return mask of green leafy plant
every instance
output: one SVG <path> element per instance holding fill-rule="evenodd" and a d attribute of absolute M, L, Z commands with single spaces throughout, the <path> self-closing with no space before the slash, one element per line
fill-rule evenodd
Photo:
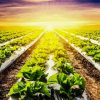
<path fill-rule="evenodd" d="M 59 58 L 54 67 L 56 69 L 57 67 L 58 71 L 63 72 L 67 74 L 74 73 L 73 65 L 72 67 L 70 63 L 68 63 L 67 59 L 62 57 L 63 58 Z"/>
<path fill-rule="evenodd" d="M 47 84 L 46 84 L 42 82 L 37 81 L 32 83 L 27 87 L 27 94 L 31 96 L 37 95 L 35 94 L 38 93 L 45 95 L 49 97 L 50 95 L 50 90 L 48 88 Z"/>
<path fill-rule="evenodd" d="M 57 84 L 58 82 L 57 77 L 58 73 L 56 74 L 55 74 L 49 77 L 48 82 L 47 80 L 48 84 L 48 85 L 53 84 Z"/>
<path fill-rule="evenodd" d="M 75 73 L 70 75 L 66 75 L 65 73 L 59 73 L 57 74 L 56 74 L 52 76 L 48 79 L 48 83 L 49 85 L 52 84 L 59 84 L 60 85 L 60 89 L 59 92 L 61 95 L 70 99 L 74 98 L 74 97 L 82 95 L 83 92 L 85 88 L 85 81 L 84 80 L 79 74 Z"/>
<path fill-rule="evenodd" d="M 25 78 L 32 81 L 39 81 L 37 80 L 41 81 L 46 82 L 46 80 L 47 74 L 44 73 L 44 69 L 39 66 L 34 66 L 33 68 L 25 67 L 18 73 L 17 77 L 20 77 Z"/>
<path fill-rule="evenodd" d="M 32 57 L 27 63 L 26 61 L 26 65 L 29 67 L 40 66 L 45 68 L 46 66 L 45 62 L 46 64 L 46 60 L 42 58 Z"/>
<path fill-rule="evenodd" d="M 19 82 L 13 85 L 8 94 L 8 95 L 20 97 L 20 96 L 25 94 L 24 93 L 26 90 L 25 86 L 26 87 L 25 83 L 21 81 L 22 82 Z"/>
<path fill-rule="evenodd" d="M 7 95 L 12 96 L 13 96 L 18 98 L 22 100 L 25 99 L 23 100 L 28 100 L 30 97 L 30 99 L 35 98 L 35 96 L 38 94 L 36 93 L 40 94 L 45 95 L 49 97 L 50 97 L 50 91 L 48 87 L 45 83 L 37 81 L 36 82 L 32 82 L 28 81 L 24 82 L 21 81 L 19 82 L 15 84 L 14 84 L 10 90 L 9 94 Z"/>
<path fill-rule="evenodd" d="M 100 61 L 100 53 L 99 53 L 94 56 L 94 60 L 98 62 Z"/>
<path fill-rule="evenodd" d="M 79 74 L 75 73 L 71 75 L 69 75 L 69 76 L 63 73 L 59 73 L 61 74 L 58 74 L 57 78 L 58 82 L 61 86 L 60 93 L 66 95 L 67 95 L 68 99 L 69 98 L 81 95 L 83 93 L 85 86 L 85 81 L 84 80 Z"/>

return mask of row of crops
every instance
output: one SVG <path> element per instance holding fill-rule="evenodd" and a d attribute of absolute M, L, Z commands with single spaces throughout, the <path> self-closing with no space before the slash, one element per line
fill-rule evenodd
<path fill-rule="evenodd" d="M 83 40 L 75 36 L 73 36 L 69 33 L 68 35 L 68 33 L 66 34 L 65 32 L 59 31 L 58 32 L 66 38 L 70 43 L 75 45 L 75 46 L 80 48 L 82 51 L 82 52 L 86 52 L 86 55 L 93 57 L 93 60 L 96 62 L 100 62 L 100 46 L 96 44 L 91 43 L 91 41 L 89 40 Z"/>
<path fill-rule="evenodd" d="M 11 57 L 14 52 L 15 51 L 19 49 L 21 49 L 21 47 L 23 47 L 27 45 L 33 41 L 33 40 L 37 38 L 42 31 L 43 30 L 37 30 L 37 33 L 36 31 L 34 35 L 34 32 L 32 32 L 29 34 L 28 35 L 27 31 L 24 33 L 23 34 L 25 35 L 25 36 L 20 39 L 21 38 L 17 39 L 16 39 L 6 44 L 7 45 L 0 46 L 0 66 L 3 65 L 1 64 L 7 60 L 7 58 Z M 21 34 L 23 33 L 17 33 L 15 35 L 13 32 L 13 35 L 18 36 L 18 34 L 20 35 L 19 36 L 23 35 Z M 8 35 L 5 35 L 5 37 L 8 37 Z M 11 34 L 10 36 L 13 38 Z M 27 34 L 26 36 L 25 34 L 27 33 Z"/>
<path fill-rule="evenodd" d="M 79 35 L 86 37 L 90 39 L 92 39 L 96 40 L 100 42 L 100 30 L 96 30 L 94 31 L 77 31 L 73 32 L 74 34 Z"/>
<path fill-rule="evenodd" d="M 33 52 L 33 53 L 31 56 L 22 67 L 21 69 L 16 76 L 18 79 L 18 80 L 11 88 L 8 94 L 8 96 L 16 98 L 20 100 L 34 100 L 38 99 L 42 100 L 42 98 L 46 98 L 44 99 L 48 100 L 52 98 L 55 99 L 55 94 L 63 98 L 67 98 L 71 100 L 74 98 L 82 95 L 84 91 L 85 87 L 85 82 L 83 78 L 74 70 L 74 68 L 69 60 L 66 50 L 65 51 L 64 47 L 57 36 L 51 32 L 49 33 L 45 33 L 37 47 Z M 52 55 L 52 59 L 51 63 L 50 63 L 51 65 L 53 60 L 54 64 L 51 69 L 56 71 L 56 73 L 51 74 L 50 69 L 48 73 L 45 72 L 49 69 L 49 65 L 48 67 L 47 63 L 50 59 L 50 55 Z"/>
<path fill-rule="evenodd" d="M 15 31 L 0 31 L 0 43 L 2 43 L 12 39 L 18 38 L 18 37 L 26 35 L 28 32 L 24 31 L 17 31 L 19 32 Z"/>
<path fill-rule="evenodd" d="M 28 33 L 37 32 L 41 30 L 42 32 L 43 28 L 39 27 L 38 28 L 34 26 L 35 27 L 30 28 L 32 27 L 28 28 L 29 27 L 0 27 L 0 43 L 3 43 L 13 39 L 15 39 L 19 37 L 27 35 Z"/>

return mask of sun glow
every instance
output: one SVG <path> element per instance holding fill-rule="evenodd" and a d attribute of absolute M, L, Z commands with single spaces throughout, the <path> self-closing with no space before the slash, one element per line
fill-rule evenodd
<path fill-rule="evenodd" d="M 47 25 L 46 28 L 47 31 L 51 31 L 54 30 L 54 26 L 52 25 Z"/>

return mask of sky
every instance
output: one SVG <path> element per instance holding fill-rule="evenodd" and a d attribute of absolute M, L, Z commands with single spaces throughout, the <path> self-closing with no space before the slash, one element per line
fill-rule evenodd
<path fill-rule="evenodd" d="M 83 23 L 86 24 L 88 23 L 93 24 L 100 24 L 100 0 L 0 0 L 0 24 L 19 24 L 30 24 L 44 22 L 50 22 L 54 23 L 55 22 L 59 22 L 73 24 Z"/>

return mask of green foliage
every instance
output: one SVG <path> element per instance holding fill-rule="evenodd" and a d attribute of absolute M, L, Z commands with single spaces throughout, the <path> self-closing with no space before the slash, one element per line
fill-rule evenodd
<path fill-rule="evenodd" d="M 51 76 L 50 76 L 47 82 L 49 83 L 47 84 L 54 84 L 58 83 L 57 76 L 59 74 L 55 74 Z"/>
<path fill-rule="evenodd" d="M 73 65 L 72 67 L 70 64 L 71 63 L 68 63 L 67 59 L 63 58 L 59 58 L 54 67 L 56 69 L 57 67 L 58 71 L 63 72 L 67 74 L 74 73 Z"/>
<path fill-rule="evenodd" d="M 9 43 L 5 45 L 0 47 L 0 62 L 1 64 L 7 59 L 5 58 L 9 58 L 12 54 L 12 53 L 20 48 L 20 47 L 25 46 L 27 45 L 35 39 L 40 33 L 36 33 L 38 34 L 30 34 L 25 36 L 21 39 L 17 39 L 12 41 Z M 24 35 L 23 32 L 22 34 Z"/>
<path fill-rule="evenodd" d="M 49 85 L 52 84 L 59 84 L 60 86 L 60 91 L 59 91 L 61 95 L 62 95 L 70 99 L 71 99 L 77 96 L 80 96 L 83 92 L 85 88 L 85 81 L 84 80 L 79 74 L 75 73 L 70 75 L 66 75 L 65 73 L 60 73 L 56 74 L 52 76 L 48 79 L 48 83 Z"/>
<path fill-rule="evenodd" d="M 46 67 L 45 62 L 46 64 L 46 59 L 33 57 L 27 62 L 26 61 L 26 65 L 29 67 L 32 67 L 37 66 L 37 65 L 42 67 Z"/>
<path fill-rule="evenodd" d="M 7 95 L 11 95 L 14 96 L 12 95 L 16 96 L 21 97 L 19 96 L 23 95 L 26 90 L 25 87 L 25 83 L 23 82 L 19 82 L 15 84 L 14 84 L 10 90 L 9 94 Z"/>
<path fill-rule="evenodd" d="M 6 58 L 6 57 L 3 50 L 0 50 L 0 58 L 1 64 Z"/>
<path fill-rule="evenodd" d="M 50 92 L 48 88 L 47 84 L 46 84 L 42 82 L 37 81 L 32 83 L 31 82 L 30 87 L 29 85 L 27 90 L 29 91 L 27 91 L 28 95 L 34 96 L 35 94 L 36 96 L 36 93 L 44 94 L 45 95 L 50 96 Z"/>
<path fill-rule="evenodd" d="M 44 81 L 46 81 L 47 74 L 44 73 L 44 69 L 39 66 L 35 66 L 31 68 L 27 67 L 25 67 L 21 70 L 17 76 L 18 77 L 22 78 L 20 77 L 25 78 L 31 81 L 39 81 L 37 80 L 42 81 L 46 82 Z"/>
<path fill-rule="evenodd" d="M 58 82 L 61 86 L 60 91 L 61 94 L 66 95 L 67 95 L 68 99 L 69 98 L 81 95 L 83 92 L 85 87 L 85 83 L 83 78 L 78 74 L 75 73 L 75 74 L 69 76 L 65 75 L 67 74 L 62 73 L 58 74 L 57 78 Z"/>
<path fill-rule="evenodd" d="M 17 98 L 22 98 L 22 95 L 24 98 L 28 98 L 31 97 L 29 98 L 34 97 L 38 94 L 37 93 L 41 94 L 46 95 L 49 97 L 50 96 L 50 92 L 47 85 L 45 83 L 37 81 L 38 82 L 34 82 L 26 81 L 26 84 L 24 81 L 24 84 L 21 80 L 21 82 L 19 82 L 13 85 L 11 89 L 10 90 L 9 94 L 7 95 L 15 96 L 16 97 L 17 95 Z"/>
<path fill-rule="evenodd" d="M 17 76 L 19 78 L 21 78 L 21 82 L 25 85 L 21 85 L 24 86 L 20 88 L 19 85 L 20 82 L 16 83 L 16 88 L 14 85 L 11 89 L 9 95 L 13 96 L 14 95 L 18 94 L 18 97 L 16 98 L 23 100 L 37 100 L 37 95 L 41 94 L 42 95 L 45 97 L 46 96 L 49 98 L 51 94 L 50 93 L 51 88 L 56 89 L 52 86 L 57 84 L 61 88 L 57 89 L 58 95 L 63 95 L 67 98 L 71 100 L 72 100 L 73 97 L 77 96 L 82 94 L 85 87 L 84 87 L 85 85 L 84 80 L 80 75 L 75 73 L 73 66 L 72 67 L 68 59 L 67 53 L 63 46 L 62 45 L 58 40 L 58 38 L 54 34 L 50 32 L 50 33 L 44 35 L 44 38 L 42 38 L 40 43 L 38 47 L 34 50 L 34 52 L 25 64 L 20 71 Z M 58 73 L 53 75 L 47 80 L 46 81 L 47 74 L 45 74 L 46 66 L 47 66 L 46 63 L 49 57 L 49 54 L 54 55 L 54 56 L 53 60 L 55 61 L 55 65 L 54 67 L 57 71 L 58 69 Z M 18 89 L 20 89 L 19 93 L 18 90 Z M 18 92 L 15 92 L 16 91 Z"/>
<path fill-rule="evenodd" d="M 27 32 L 19 31 L 2 31 L 2 33 L 0 33 L 0 43 L 2 43 L 8 41 L 12 39 L 19 38 L 17 37 L 23 36 L 27 34 Z"/>
<path fill-rule="evenodd" d="M 78 33 L 79 32 L 75 32 L 75 33 L 72 37 L 72 34 L 66 34 L 65 32 L 59 31 L 61 35 L 63 35 L 69 42 L 70 43 L 75 45 L 75 46 L 80 48 L 81 50 L 82 48 L 82 52 L 87 52 L 85 53 L 89 56 L 92 56 L 96 62 L 99 62 L 100 61 L 99 56 L 100 50 L 100 46 L 94 43 L 92 43 L 90 39 L 95 39 L 100 41 L 100 37 L 99 39 L 100 35 L 100 29 L 97 33 L 97 31 L 91 32 L 93 33 L 88 32 L 88 34 L 84 32 Z M 81 36 L 81 35 L 90 38 L 88 40 L 82 39 L 76 36 L 77 34 Z M 94 35 L 95 34 L 97 35 Z"/>
<path fill-rule="evenodd" d="M 98 62 L 100 61 L 100 53 L 98 55 L 97 53 L 94 57 L 94 60 Z"/>

